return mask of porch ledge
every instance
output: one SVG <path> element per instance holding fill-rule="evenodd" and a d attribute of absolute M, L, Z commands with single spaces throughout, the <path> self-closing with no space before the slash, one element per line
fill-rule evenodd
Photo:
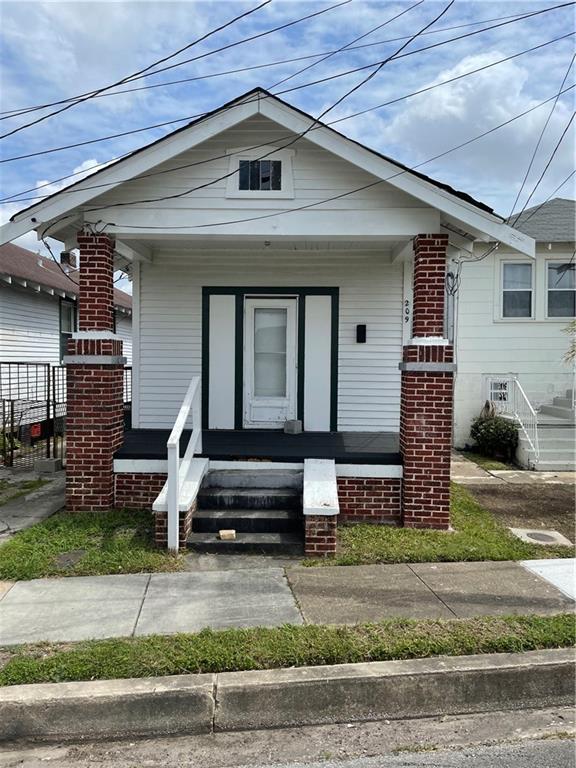
<path fill-rule="evenodd" d="M 120 365 L 124 366 L 127 362 L 127 358 L 122 356 L 108 355 L 68 355 L 63 357 L 63 365 L 80 364 L 113 365 Z"/>
<path fill-rule="evenodd" d="M 412 362 L 403 362 L 399 363 L 399 370 L 409 372 L 456 372 L 457 368 L 456 363 L 448 362 Z"/>
<path fill-rule="evenodd" d="M 304 463 L 303 502 L 303 512 L 305 516 L 334 516 L 339 514 L 338 490 L 335 464 L 334 460 L 308 459 Z"/>

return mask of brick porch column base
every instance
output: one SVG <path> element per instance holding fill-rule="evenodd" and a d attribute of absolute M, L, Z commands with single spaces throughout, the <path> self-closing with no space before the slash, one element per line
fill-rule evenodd
<path fill-rule="evenodd" d="M 179 519 L 179 549 L 186 549 L 187 541 L 192 529 L 192 520 L 197 508 L 197 502 L 195 501 L 189 510 L 185 512 L 180 512 Z M 155 544 L 160 548 L 167 549 L 168 545 L 167 518 L 167 512 L 157 512 L 155 515 Z"/>
<path fill-rule="evenodd" d="M 98 511 L 110 509 L 114 504 L 113 454 L 123 441 L 123 374 L 122 341 L 113 339 L 71 339 L 68 343 L 68 354 L 65 360 L 67 366 L 66 465 L 66 508 L 71 511 Z"/>
<path fill-rule="evenodd" d="M 304 515 L 305 537 L 305 556 L 317 558 L 330 556 L 336 554 L 337 530 L 337 515 Z"/>
<path fill-rule="evenodd" d="M 449 346 L 409 346 L 404 348 L 404 360 L 402 365 L 400 446 L 403 457 L 402 504 L 402 523 L 405 527 L 446 529 L 450 526 L 450 464 L 452 425 L 453 387 L 453 348 Z"/>

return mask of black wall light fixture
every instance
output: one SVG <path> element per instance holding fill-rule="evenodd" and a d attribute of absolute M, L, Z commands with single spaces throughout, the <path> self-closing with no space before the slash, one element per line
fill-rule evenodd
<path fill-rule="evenodd" d="M 366 332 L 367 334 L 366 328 L 367 328 L 366 324 L 358 324 L 356 327 L 356 343 L 366 343 Z"/>

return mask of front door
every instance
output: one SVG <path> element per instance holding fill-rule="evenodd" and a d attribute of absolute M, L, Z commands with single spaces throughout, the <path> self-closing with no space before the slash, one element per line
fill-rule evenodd
<path fill-rule="evenodd" d="M 296 419 L 297 387 L 297 298 L 246 298 L 245 306 L 244 394 L 244 428 L 282 428 L 286 420 Z"/>

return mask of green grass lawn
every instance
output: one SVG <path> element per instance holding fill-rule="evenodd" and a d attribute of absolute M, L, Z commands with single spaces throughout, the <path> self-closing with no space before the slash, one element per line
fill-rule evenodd
<path fill-rule="evenodd" d="M 121 678 L 155 677 L 168 675 L 293 667 L 429 657 L 440 655 L 460 655 L 523 651 L 573 646 L 575 637 L 575 619 L 570 613 L 552 616 L 489 617 L 447 620 L 419 620 L 393 619 L 377 623 L 351 626 L 285 626 L 277 628 L 232 629 L 220 631 L 204 630 L 197 634 L 91 641 L 74 644 L 39 644 L 0 650 L 0 685 Z"/>
<path fill-rule="evenodd" d="M 459 455 L 468 460 L 476 464 L 487 471 L 494 470 L 515 470 L 519 468 L 511 463 L 505 463 L 496 459 L 484 456 L 482 454 L 471 451 L 462 451 Z"/>
<path fill-rule="evenodd" d="M 166 552 L 155 548 L 153 541 L 153 516 L 150 512 L 118 510 L 104 513 L 71 513 L 61 512 L 17 534 L 0 547 L 0 579 L 9 580 L 31 579 L 49 576 L 91 575 L 167 571 L 176 571 L 183 569 L 183 558 L 170 555 Z"/>
<path fill-rule="evenodd" d="M 374 563 L 503 560 L 514 560 L 562 557 L 574 557 L 573 547 L 547 546 L 525 543 L 515 537 L 487 511 L 461 486 L 452 483 L 451 521 L 454 531 L 450 532 L 427 530 L 418 530 L 367 525 L 341 526 L 338 531 L 339 547 L 337 556 L 328 562 L 319 560 L 310 561 L 306 564 L 323 565 L 352 565 Z"/>

